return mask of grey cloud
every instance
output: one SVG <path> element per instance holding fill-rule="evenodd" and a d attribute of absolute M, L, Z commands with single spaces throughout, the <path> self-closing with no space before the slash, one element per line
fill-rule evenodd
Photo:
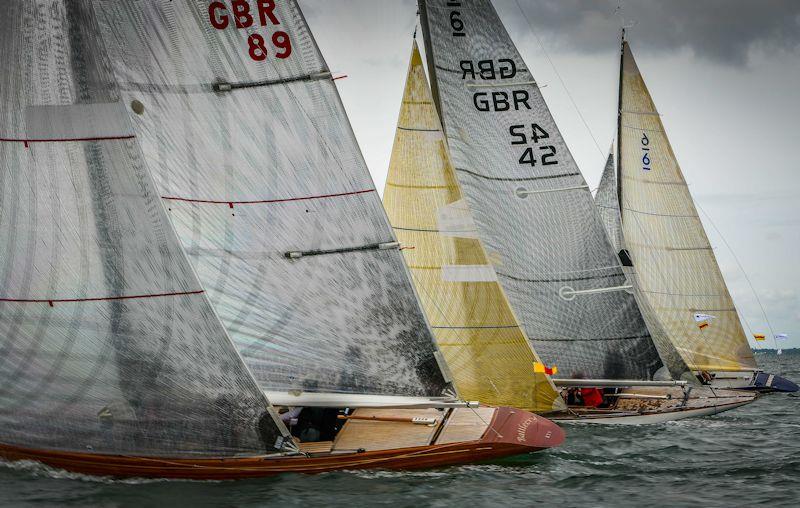
<path fill-rule="evenodd" d="M 638 48 L 654 51 L 669 51 L 689 47 L 698 56 L 725 63 L 740 65 L 746 63 L 754 51 L 779 51 L 800 52 L 800 0 L 639 0 L 623 2 L 623 14 L 627 22 L 636 22 L 631 31 Z M 609 49 L 609 33 L 616 34 L 620 23 L 620 17 L 613 15 L 619 0 L 518 0 L 536 31 L 559 46 L 584 52 L 604 51 Z M 509 23 L 520 30 L 528 30 L 514 0 L 499 0 L 495 5 L 508 16 Z"/>

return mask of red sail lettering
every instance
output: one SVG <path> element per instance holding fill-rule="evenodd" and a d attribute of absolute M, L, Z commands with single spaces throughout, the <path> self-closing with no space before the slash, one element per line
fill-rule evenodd
<path fill-rule="evenodd" d="M 279 25 L 280 23 L 274 13 L 275 5 L 274 0 L 257 0 L 257 7 L 261 26 L 267 26 L 267 18 L 273 25 Z"/>
<path fill-rule="evenodd" d="M 250 12 L 250 6 L 247 0 L 232 0 L 232 7 L 235 23 L 237 28 L 247 28 L 253 25 L 253 18 Z"/>
<path fill-rule="evenodd" d="M 210 23 L 213 27 L 220 30 L 224 29 L 228 26 L 229 22 L 228 16 L 224 13 L 226 9 L 225 5 L 222 2 L 216 1 L 210 3 L 208 10 Z M 220 10 L 224 12 L 221 15 L 216 13 Z"/>

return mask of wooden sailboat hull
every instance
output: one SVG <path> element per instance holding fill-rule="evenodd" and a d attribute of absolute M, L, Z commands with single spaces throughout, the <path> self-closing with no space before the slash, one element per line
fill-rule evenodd
<path fill-rule="evenodd" d="M 558 445 L 564 440 L 564 431 L 546 418 L 516 409 L 504 407 L 497 409 L 480 439 L 443 443 L 439 437 L 431 445 L 360 452 L 356 451 L 333 452 L 300 456 L 264 456 L 217 459 L 201 459 L 134 457 L 68 452 L 36 450 L 0 444 L 0 457 L 13 461 L 22 460 L 36 461 L 52 467 L 94 476 L 160 478 L 204 480 L 229 480 L 262 477 L 284 473 L 319 473 L 340 470 L 377 469 L 423 469 L 481 461 L 534 452 Z"/>
<path fill-rule="evenodd" d="M 670 395 L 671 399 L 625 399 L 613 409 L 572 408 L 571 411 L 554 415 L 548 415 L 550 419 L 559 423 L 578 423 L 612 425 L 631 425 L 654 424 L 708 416 L 738 408 L 752 402 L 757 398 L 757 394 L 725 390 L 711 390 L 702 386 L 691 390 L 695 395 L 684 401 L 681 396 L 681 390 L 677 388 L 667 389 L 637 388 L 636 392 L 645 395 L 657 396 Z"/>

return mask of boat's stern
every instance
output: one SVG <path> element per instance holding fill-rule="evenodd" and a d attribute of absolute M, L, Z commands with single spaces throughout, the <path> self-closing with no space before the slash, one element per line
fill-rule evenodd
<path fill-rule="evenodd" d="M 755 376 L 753 387 L 755 390 L 767 392 L 788 392 L 790 393 L 797 392 L 800 388 L 797 384 L 781 376 L 763 372 L 758 372 Z"/>

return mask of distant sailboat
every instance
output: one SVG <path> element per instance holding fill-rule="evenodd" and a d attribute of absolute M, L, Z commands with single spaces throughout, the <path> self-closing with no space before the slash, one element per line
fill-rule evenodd
<path fill-rule="evenodd" d="M 235 15 L 223 3 L 171 2 L 13 1 L 2 19 L 0 138 L 0 244 L 5 251 L 0 268 L 0 457 L 37 461 L 73 471 L 97 475 L 224 479 L 351 468 L 416 468 L 459 463 L 534 451 L 561 443 L 564 432 L 544 418 L 509 408 L 467 408 L 451 394 L 388 224 L 376 198 L 331 79 L 295 2 L 248 4 L 248 13 Z M 296 442 L 263 391 L 292 406 L 364 407 L 348 414 L 334 442 Z"/>
<path fill-rule="evenodd" d="M 533 347 L 547 365 L 557 365 L 560 386 L 638 386 L 636 393 L 617 394 L 616 411 L 585 411 L 574 409 L 564 418 L 607 423 L 645 423 L 711 414 L 750 402 L 754 397 L 733 393 L 720 393 L 718 398 L 701 390 L 677 387 L 687 381 L 669 381 L 670 374 L 688 371 L 669 340 L 656 341 L 647 328 L 619 260 L 610 245 L 588 187 L 569 152 L 533 78 L 489 1 L 420 0 L 420 13 L 434 97 L 443 122 L 455 176 L 497 277 Z M 667 381 L 652 380 L 659 372 Z"/>
<path fill-rule="evenodd" d="M 797 385 L 783 378 L 759 371 L 723 277 L 657 110 L 637 66 L 623 32 L 621 56 L 617 150 L 620 155 L 616 169 L 610 156 L 595 200 L 621 259 L 628 260 L 628 273 L 651 331 L 657 330 L 660 337 L 670 341 L 692 373 L 703 377 L 712 387 L 786 391 L 797 391 Z"/>

